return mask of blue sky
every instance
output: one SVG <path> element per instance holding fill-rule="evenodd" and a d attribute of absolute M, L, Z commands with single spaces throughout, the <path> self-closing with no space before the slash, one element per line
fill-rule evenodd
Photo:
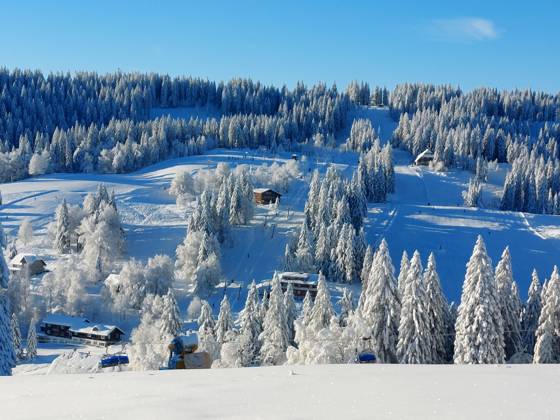
<path fill-rule="evenodd" d="M 2 23 L 0 27 L 0 65 L 49 71 L 95 70 L 101 72 L 116 71 L 155 71 L 174 75 L 185 74 L 223 81 L 235 77 L 249 77 L 273 84 L 293 86 L 299 79 L 308 84 L 323 81 L 343 86 L 355 79 L 391 87 L 400 82 L 417 81 L 458 85 L 466 89 L 483 85 L 501 88 L 534 88 L 556 93 L 560 90 L 560 2 L 552 0 L 542 1 L 362 1 L 299 0 L 265 1 L 107 1 L 8 1 L 2 0 Z"/>

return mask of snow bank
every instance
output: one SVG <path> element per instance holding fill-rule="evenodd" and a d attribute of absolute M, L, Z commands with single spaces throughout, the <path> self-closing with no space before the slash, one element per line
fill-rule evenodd
<path fill-rule="evenodd" d="M 98 366 L 101 359 L 101 355 L 95 354 L 85 353 L 77 351 L 64 352 L 52 362 L 47 372 L 47 375 L 58 374 L 90 373 L 96 373 L 101 372 L 101 368 Z"/>

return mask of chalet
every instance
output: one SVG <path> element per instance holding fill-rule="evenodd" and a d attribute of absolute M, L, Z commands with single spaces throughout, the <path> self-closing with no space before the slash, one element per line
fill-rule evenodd
<path fill-rule="evenodd" d="M 120 342 L 122 337 L 125 333 L 120 328 L 111 325 L 97 324 L 91 323 L 88 319 L 77 317 L 68 316 L 63 314 L 48 314 L 42 321 L 40 325 L 39 340 L 47 342 L 77 343 L 98 346 L 106 346 Z"/>
<path fill-rule="evenodd" d="M 41 259 L 35 255 L 31 254 L 26 254 L 20 253 L 15 256 L 10 262 L 9 266 L 9 270 L 15 273 L 24 270 L 28 270 L 30 275 L 35 275 L 40 274 L 46 271 L 46 263 Z"/>
<path fill-rule="evenodd" d="M 318 274 L 298 272 L 280 272 L 278 274 L 283 293 L 287 290 L 289 284 L 291 284 L 293 289 L 294 297 L 303 299 L 308 291 L 311 297 L 315 298 L 317 294 L 317 288 L 319 276 Z M 260 294 L 270 293 L 271 281 L 266 281 L 258 285 Z"/>
<path fill-rule="evenodd" d="M 426 149 L 415 158 L 414 164 L 418 166 L 423 165 L 421 166 L 426 166 L 430 164 L 433 161 L 434 157 L 433 153 L 428 149 Z"/>
<path fill-rule="evenodd" d="M 281 194 L 271 189 L 265 188 L 258 188 L 254 190 L 254 199 L 257 204 L 262 204 L 266 205 L 274 203 L 281 198 Z"/>

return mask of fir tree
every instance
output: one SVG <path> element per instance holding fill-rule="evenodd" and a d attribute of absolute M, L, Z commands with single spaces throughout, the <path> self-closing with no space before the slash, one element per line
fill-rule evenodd
<path fill-rule="evenodd" d="M 404 288 L 406 280 L 408 273 L 409 266 L 410 264 L 407 252 L 404 249 L 402 256 L 400 264 L 400 269 L 398 279 L 398 289 L 401 296 L 404 292 Z"/>
<path fill-rule="evenodd" d="M 364 303 L 360 311 L 362 316 L 371 329 L 372 347 L 381 361 L 385 363 L 397 363 L 397 344 L 401 306 L 392 261 L 390 257 L 387 242 L 383 239 L 375 255 L 366 290 L 362 290 L 362 294 L 365 294 L 365 298 L 361 299 Z"/>
<path fill-rule="evenodd" d="M 536 334 L 536 342 L 534 352 L 534 363 L 556 363 L 560 362 L 560 340 L 558 334 L 558 327 L 560 324 L 560 276 L 558 272 L 558 268 L 554 266 L 553 272 L 547 284 L 545 294 L 542 301 L 542 309 L 539 318 L 539 322 Z"/>
<path fill-rule="evenodd" d="M 311 316 L 313 308 L 313 302 L 309 291 L 307 291 L 304 298 L 302 308 L 301 316 L 301 320 L 303 325 L 306 326 L 308 325 L 311 318 Z"/>
<path fill-rule="evenodd" d="M 171 287 L 166 294 L 163 299 L 163 308 L 161 316 L 162 326 L 162 334 L 167 335 L 174 337 L 180 335 L 182 328 L 182 322 L 181 318 L 178 304 L 174 293 Z"/>
<path fill-rule="evenodd" d="M 310 315 L 309 326 L 317 331 L 318 331 L 329 326 L 331 319 L 335 315 L 332 305 L 330 293 L 326 281 L 325 276 L 319 273 L 319 279 L 317 289 L 317 293 L 312 310 Z"/>
<path fill-rule="evenodd" d="M 23 352 L 22 339 L 21 332 L 17 315 L 13 312 L 11 319 L 11 327 L 12 331 L 13 345 L 17 361 L 23 359 Z"/>
<path fill-rule="evenodd" d="M 294 326 L 294 322 L 297 318 L 297 309 L 295 304 L 293 290 L 293 286 L 291 282 L 290 282 L 284 295 L 284 304 L 286 311 L 286 317 L 288 328 L 288 332 L 289 342 L 292 343 L 294 338 L 295 333 Z"/>
<path fill-rule="evenodd" d="M 508 360 L 516 353 L 521 350 L 520 321 L 519 308 L 516 308 L 514 297 L 512 293 L 513 277 L 511 263 L 511 257 L 508 246 L 506 247 L 496 268 L 495 275 L 496 287 L 499 299 L 504 331 L 505 352 L 506 360 Z"/>
<path fill-rule="evenodd" d="M 528 292 L 528 298 L 525 306 L 522 312 L 522 319 L 523 343 L 527 352 L 533 353 L 535 345 L 535 336 L 541 311 L 541 293 L 542 287 L 536 270 L 533 270 L 531 283 Z"/>
<path fill-rule="evenodd" d="M 268 307 L 263 325 L 263 331 L 259 337 L 262 343 L 260 351 L 260 360 L 262 365 L 277 365 L 285 362 L 285 352 L 289 342 L 287 320 L 282 291 L 279 277 L 276 272 L 273 278 Z"/>
<path fill-rule="evenodd" d="M 232 331 L 234 328 L 233 318 L 232 316 L 231 309 L 227 295 L 224 295 L 220 305 L 220 309 L 216 326 L 216 338 L 219 344 L 224 343 L 226 336 L 227 332 Z"/>
<path fill-rule="evenodd" d="M 65 254 L 70 252 L 70 223 L 67 204 L 65 199 L 62 203 L 56 210 L 55 221 L 55 227 L 56 231 L 55 238 L 55 247 L 60 253 Z"/>
<path fill-rule="evenodd" d="M 458 364 L 480 364 L 503 363 L 505 359 L 503 322 L 501 312 L 500 298 L 497 292 L 491 261 L 487 254 L 483 238 L 479 235 L 472 255 L 468 263 L 455 329 L 456 333 L 455 339 L 454 362 Z"/>
<path fill-rule="evenodd" d="M 261 319 L 259 313 L 259 305 L 257 288 L 255 282 L 253 281 L 250 286 L 245 305 L 243 310 L 240 315 L 240 325 L 241 323 L 239 337 L 241 352 L 241 362 L 243 366 L 249 366 L 255 363 L 258 352 L 260 348 L 259 337 L 262 331 Z"/>
<path fill-rule="evenodd" d="M 437 332 L 432 330 L 431 320 L 429 316 L 428 299 L 424 286 L 421 260 L 418 251 L 415 251 L 410 263 L 410 267 L 408 273 L 402 298 L 402 306 L 400 318 L 398 342 L 397 347 L 397 355 L 401 363 L 416 364 L 422 364 L 434 362 L 434 350 L 436 347 L 433 334 Z"/>
<path fill-rule="evenodd" d="M 29 360 L 33 360 L 37 355 L 37 339 L 36 326 L 36 322 L 33 317 L 30 323 L 27 337 L 26 354 L 26 358 Z"/>
<path fill-rule="evenodd" d="M 346 322 L 348 318 L 354 311 L 352 293 L 348 288 L 344 288 L 342 296 L 338 302 L 340 308 L 340 312 L 339 319 L 341 326 L 346 326 Z"/>

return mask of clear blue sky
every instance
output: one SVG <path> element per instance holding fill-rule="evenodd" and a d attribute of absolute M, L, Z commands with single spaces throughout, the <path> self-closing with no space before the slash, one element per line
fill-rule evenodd
<path fill-rule="evenodd" d="M 482 85 L 504 88 L 534 88 L 556 93 L 560 90 L 560 2 L 556 0 L 538 1 L 453 1 L 341 1 L 320 0 L 242 1 L 110 1 L 106 0 L 40 1 L 2 1 L 0 32 L 0 66 L 54 71 L 95 70 L 101 72 L 116 71 L 154 71 L 175 75 L 184 74 L 224 81 L 236 76 L 249 77 L 268 83 L 292 86 L 300 79 L 309 85 L 318 81 L 336 82 L 341 88 L 354 79 L 391 87 L 400 82 L 415 81 L 453 84 L 468 89 Z"/>

